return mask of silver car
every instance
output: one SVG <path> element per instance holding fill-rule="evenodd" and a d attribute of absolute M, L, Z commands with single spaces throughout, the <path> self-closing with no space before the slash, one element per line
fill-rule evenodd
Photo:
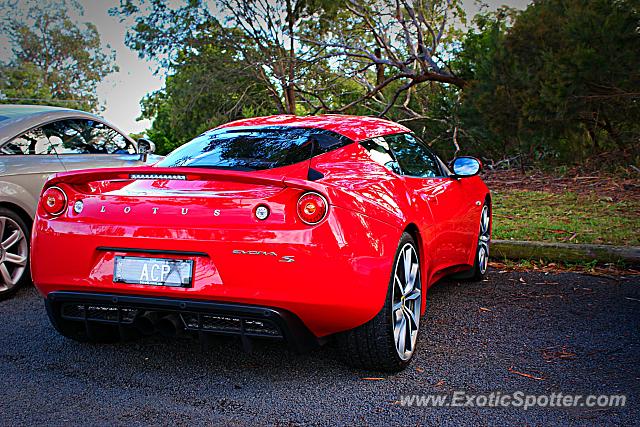
<path fill-rule="evenodd" d="M 58 172 L 88 168 L 137 166 L 158 161 L 161 157 L 150 155 L 156 149 L 151 141 L 142 138 L 136 142 L 120 130 L 103 119 L 92 114 L 76 110 L 44 106 L 16 105 L 0 105 L 0 299 L 6 298 L 22 284 L 30 280 L 29 259 L 30 229 L 42 188 L 48 176 Z"/>

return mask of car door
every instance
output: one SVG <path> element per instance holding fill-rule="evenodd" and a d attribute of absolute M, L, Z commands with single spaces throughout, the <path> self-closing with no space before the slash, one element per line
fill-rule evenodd
<path fill-rule="evenodd" d="M 133 142 L 128 138 L 116 130 L 105 124 L 96 120 L 80 119 L 70 119 L 55 123 L 59 129 L 58 133 L 60 138 L 59 142 L 55 147 L 56 152 L 67 170 L 72 170 L 94 168 L 136 166 L 143 164 Z"/>
<path fill-rule="evenodd" d="M 40 126 L 21 134 L 4 144 L 0 149 L 0 199 L 19 206 L 33 217 L 37 203 L 44 183 L 51 174 L 64 171 L 64 166 L 56 154 L 54 147 L 56 141 L 51 139 L 46 126 Z"/>
<path fill-rule="evenodd" d="M 450 178 L 433 152 L 412 134 L 398 134 L 385 137 L 399 164 L 418 218 L 427 218 L 427 211 L 432 219 L 432 223 L 427 225 L 426 234 L 429 242 L 428 249 L 432 272 L 440 271 L 452 266 L 467 263 L 469 251 L 469 231 L 465 227 L 465 221 L 470 207 L 460 183 L 454 179 Z"/>

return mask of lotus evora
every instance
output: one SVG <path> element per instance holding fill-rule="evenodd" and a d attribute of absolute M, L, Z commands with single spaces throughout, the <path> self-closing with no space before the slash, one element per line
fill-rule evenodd
<path fill-rule="evenodd" d="M 33 227 L 31 255 L 33 280 L 44 299 L 51 322 L 61 334 L 78 340 L 111 341 L 125 336 L 158 332 L 166 335 L 215 333 L 239 336 L 246 346 L 256 337 L 284 339 L 299 351 L 335 337 L 347 363 L 367 369 L 396 371 L 406 367 L 415 352 L 427 288 L 445 275 L 456 274 L 480 280 L 487 270 L 491 224 L 491 194 L 478 175 L 482 164 L 472 157 L 457 157 L 448 167 L 406 127 L 379 118 L 327 115 L 309 117 L 277 116 L 239 120 L 208 131 L 173 152 L 152 167 L 122 168 L 67 172 L 53 175 L 44 187 Z"/>

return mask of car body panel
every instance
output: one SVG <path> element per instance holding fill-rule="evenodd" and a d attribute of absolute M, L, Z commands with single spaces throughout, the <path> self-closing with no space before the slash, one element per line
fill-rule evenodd
<path fill-rule="evenodd" d="M 7 156 L 0 156 L 0 202 L 8 203 L 18 206 L 32 218 L 35 213 L 35 211 L 42 187 L 50 175 L 60 172 L 65 171 L 64 165 L 57 156 L 44 156 L 16 155 L 11 157 L 10 161 L 5 160 Z"/>
<path fill-rule="evenodd" d="M 414 232 L 423 266 L 422 277 L 425 289 L 445 274 L 471 268 L 476 248 L 481 207 L 476 204 L 490 193 L 479 177 L 460 178 L 444 177 L 419 179 L 400 175 L 371 160 L 357 139 L 409 131 L 405 128 L 380 119 L 364 118 L 360 130 L 352 130 L 359 118 L 340 116 L 301 118 L 288 116 L 245 120 L 224 126 L 292 125 L 345 131 L 355 142 L 293 165 L 257 171 L 239 171 L 182 167 L 141 167 L 67 172 L 54 175 L 46 186 L 59 186 L 70 199 L 64 213 L 54 218 L 39 207 L 33 230 L 33 280 L 43 296 L 59 291 L 91 292 L 231 302 L 282 309 L 297 315 L 315 336 L 322 337 L 357 327 L 374 317 L 384 304 L 398 243 L 405 229 Z M 194 285 L 189 288 L 113 283 L 115 256 L 160 257 L 194 260 Z M 316 225 L 305 225 L 296 214 L 296 201 L 308 190 L 326 197 L 329 207 L 326 217 Z M 269 206 L 270 216 L 265 220 L 257 220 L 254 211 L 260 205 Z M 83 209 L 79 214 L 72 209 L 76 200 L 83 200 Z M 320 179 L 308 179 L 310 169 L 320 174 Z M 73 252 L 73 263 L 67 262 Z"/>
<path fill-rule="evenodd" d="M 413 203 L 419 207 L 421 200 L 423 205 L 428 207 L 430 214 L 429 223 L 433 223 L 435 236 L 432 245 L 438 249 L 431 259 L 431 268 L 438 271 L 457 265 L 468 264 L 469 248 L 473 246 L 474 236 L 473 230 L 481 212 L 481 207 L 475 205 L 475 201 L 479 196 L 482 200 L 484 196 L 474 191 L 474 183 L 470 182 L 471 178 L 456 180 L 449 178 L 438 178 L 424 179 L 408 177 L 404 179 L 408 187 L 408 192 L 413 194 Z M 415 212 L 415 217 L 424 219 L 422 223 L 418 223 L 419 229 L 424 229 L 427 224 L 420 212 Z"/>

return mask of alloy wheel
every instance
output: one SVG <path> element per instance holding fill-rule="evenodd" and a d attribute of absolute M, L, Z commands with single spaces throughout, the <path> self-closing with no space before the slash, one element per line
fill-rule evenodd
<path fill-rule="evenodd" d="M 0 216 L 0 292 L 7 291 L 13 288 L 18 284 L 26 269 L 28 257 L 28 242 L 24 233 L 20 226 L 12 219 L 4 216 Z"/>
<path fill-rule="evenodd" d="M 402 360 L 408 360 L 414 352 L 418 333 L 421 307 L 421 288 L 419 259 L 412 243 L 406 243 L 402 248 L 396 262 L 394 273 L 392 299 L 392 322 L 395 344 L 398 355 Z"/>
<path fill-rule="evenodd" d="M 484 205 L 481 215 L 480 226 L 480 231 L 478 245 L 478 266 L 480 273 L 484 275 L 486 272 L 488 267 L 490 234 L 490 211 L 488 205 Z"/>

